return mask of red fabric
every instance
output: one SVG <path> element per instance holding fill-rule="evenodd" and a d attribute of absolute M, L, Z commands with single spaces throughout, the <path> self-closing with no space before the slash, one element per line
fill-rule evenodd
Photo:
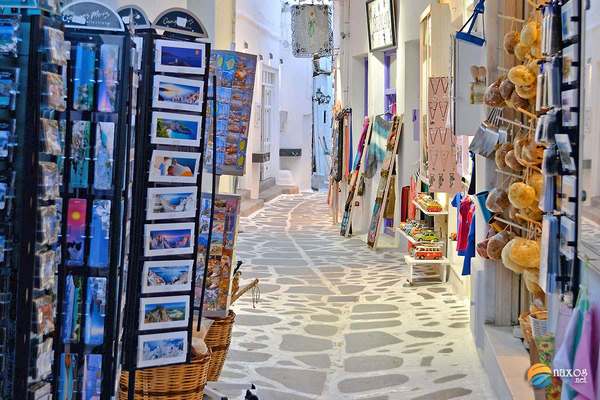
<path fill-rule="evenodd" d="M 457 252 L 463 252 L 467 250 L 470 227 L 475 211 L 476 207 L 474 202 L 471 198 L 471 196 L 467 196 L 461 201 L 458 216 L 457 248 Z"/>
<path fill-rule="evenodd" d="M 410 186 L 404 186 L 406 187 L 402 187 L 401 194 L 401 222 L 405 222 L 407 221 L 409 206 L 410 200 L 409 202 L 410 194 Z"/>

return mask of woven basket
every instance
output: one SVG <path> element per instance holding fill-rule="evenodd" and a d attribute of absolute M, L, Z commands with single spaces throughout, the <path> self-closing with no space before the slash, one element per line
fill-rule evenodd
<path fill-rule="evenodd" d="M 222 318 L 209 318 L 214 321 L 210 327 L 206 335 L 205 340 L 206 345 L 210 348 L 212 353 L 210 361 L 210 365 L 208 371 L 208 381 L 218 381 L 220 375 L 224 365 L 231 341 L 231 334 L 236 314 L 230 310 L 228 317 Z"/>
<path fill-rule="evenodd" d="M 210 351 L 206 355 L 194 356 L 190 364 L 184 364 L 152 368 L 148 368 L 136 371 L 135 388 L 135 400 L 202 400 L 210 363 L 211 356 Z M 124 371 L 120 376 L 119 391 L 119 400 L 128 400 L 128 385 L 129 373 Z"/>

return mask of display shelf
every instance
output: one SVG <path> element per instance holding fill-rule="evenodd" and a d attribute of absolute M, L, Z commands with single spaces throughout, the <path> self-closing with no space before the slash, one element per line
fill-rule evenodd
<path fill-rule="evenodd" d="M 419 203 L 414 200 L 413 199 L 413 204 L 422 212 L 426 215 L 431 216 L 441 216 L 448 215 L 448 211 L 435 212 L 431 212 L 424 209 Z"/>
<path fill-rule="evenodd" d="M 413 237 L 407 234 L 400 228 L 394 228 L 395 231 L 399 233 L 410 243 L 414 245 L 425 244 L 433 244 L 431 245 L 438 244 L 443 244 L 443 242 L 441 241 L 419 241 L 417 240 Z"/>
<path fill-rule="evenodd" d="M 407 264 L 418 265 L 450 265 L 450 262 L 448 258 L 444 257 L 442 259 L 436 260 L 420 260 L 413 257 L 409 255 L 405 255 L 405 261 Z"/>

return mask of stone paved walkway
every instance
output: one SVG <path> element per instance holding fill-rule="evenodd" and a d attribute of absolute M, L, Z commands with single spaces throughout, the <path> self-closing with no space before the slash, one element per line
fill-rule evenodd
<path fill-rule="evenodd" d="M 452 294 L 448 286 L 435 283 L 417 287 L 405 287 L 407 268 L 398 249 L 370 251 L 364 242 L 356 238 L 343 239 L 331 222 L 323 194 L 305 194 L 279 197 L 253 216 L 242 220 L 238 251 L 239 259 L 244 261 L 242 282 L 255 277 L 261 280 L 261 300 L 256 309 L 252 308 L 251 296 L 247 295 L 232 307 L 237 314 L 230 354 L 221 378 L 226 383 L 254 383 L 260 388 L 261 400 L 345 399 L 382 400 L 494 399 L 486 377 L 482 371 L 469 330 L 468 307 Z"/>

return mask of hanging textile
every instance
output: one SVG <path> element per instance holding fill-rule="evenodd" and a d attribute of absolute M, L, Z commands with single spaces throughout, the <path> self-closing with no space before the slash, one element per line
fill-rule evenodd
<path fill-rule="evenodd" d="M 315 5 L 305 4 L 291 6 L 292 49 L 294 57 L 303 58 L 311 58 L 316 55 L 319 57 L 332 56 L 333 45 L 332 12 L 330 7 L 326 5 Z"/>

